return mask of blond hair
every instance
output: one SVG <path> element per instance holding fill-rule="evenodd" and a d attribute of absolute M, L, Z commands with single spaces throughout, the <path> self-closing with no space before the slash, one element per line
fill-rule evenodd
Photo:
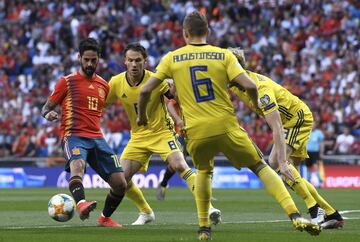
<path fill-rule="evenodd" d="M 245 51 L 239 47 L 234 47 L 236 48 L 229 47 L 228 50 L 229 50 L 234 54 L 238 61 L 245 70 L 247 67 L 247 65 L 245 57 Z"/>

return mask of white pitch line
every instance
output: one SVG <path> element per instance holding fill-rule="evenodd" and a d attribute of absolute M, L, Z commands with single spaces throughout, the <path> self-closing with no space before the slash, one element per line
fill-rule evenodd
<path fill-rule="evenodd" d="M 33 229 L 54 228 L 66 228 L 83 227 L 98 227 L 95 225 L 93 226 L 89 225 L 85 226 L 77 225 L 55 225 L 51 226 L 47 225 L 42 225 L 38 226 L 14 226 L 0 227 L 0 230 L 7 229 L 11 230 L 28 229 Z M 247 221 L 227 222 L 221 222 L 224 224 L 251 224 L 268 223 L 272 223 L 289 222 L 289 220 L 287 219 L 283 219 L 279 220 L 251 220 Z M 342 211 L 339 211 L 340 214 L 359 213 L 360 213 L 360 210 L 346 210 Z M 168 223 L 158 223 L 154 224 L 150 224 L 146 226 L 170 225 L 172 225 Z M 354 218 L 342 217 L 346 220 L 360 220 L 360 217 L 352 217 Z M 198 225 L 195 223 L 186 223 L 186 225 Z M 124 224 L 122 225 L 129 226 L 130 226 L 130 224 Z"/>
<path fill-rule="evenodd" d="M 345 210 L 343 211 L 339 211 L 340 214 L 357 213 L 360 213 L 360 210 Z"/>
<path fill-rule="evenodd" d="M 40 225 L 38 226 L 16 226 L 0 227 L 0 230 L 3 229 L 17 230 L 18 229 L 35 229 L 52 228 L 66 228 L 83 227 L 98 227 L 96 226 L 90 226 L 72 225 Z"/>

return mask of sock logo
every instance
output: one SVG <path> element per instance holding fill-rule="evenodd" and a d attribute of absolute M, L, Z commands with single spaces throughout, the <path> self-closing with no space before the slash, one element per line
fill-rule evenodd
<path fill-rule="evenodd" d="M 72 190 L 72 193 L 74 193 L 79 190 L 80 190 L 80 187 L 76 187 L 76 188 Z"/>

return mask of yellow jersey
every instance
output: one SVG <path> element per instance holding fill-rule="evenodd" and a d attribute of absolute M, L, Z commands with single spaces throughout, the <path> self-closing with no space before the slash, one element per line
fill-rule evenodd
<path fill-rule="evenodd" d="M 296 116 L 298 111 L 303 108 L 307 107 L 305 103 L 298 98 L 298 97 L 294 95 L 285 88 L 273 81 L 269 78 L 263 75 L 254 72 L 246 71 L 248 75 L 256 84 L 258 90 L 260 101 L 262 105 L 261 109 L 255 108 L 249 96 L 245 90 L 241 91 L 236 87 L 232 87 L 231 90 L 249 107 L 254 111 L 260 115 L 263 116 L 272 112 L 278 109 L 280 114 L 282 124 L 284 124 Z"/>
<path fill-rule="evenodd" d="M 120 100 L 126 112 L 130 122 L 131 128 L 131 135 L 141 135 L 139 136 L 153 135 L 160 132 L 169 132 L 169 130 L 174 133 L 174 124 L 166 108 L 163 95 L 170 89 L 168 85 L 165 81 L 153 91 L 151 95 L 150 100 L 147 107 L 148 123 L 146 126 L 138 126 L 136 122 L 137 116 L 137 103 L 139 94 L 142 87 L 153 73 L 151 71 L 145 70 L 141 82 L 135 86 L 132 86 L 127 79 L 126 72 L 124 72 L 112 77 L 109 83 L 110 89 L 106 102 L 106 105 L 111 105 L 115 100 Z"/>
<path fill-rule="evenodd" d="M 157 67 L 156 73 L 152 76 L 163 81 L 166 78 L 173 78 L 176 89 L 185 127 L 186 134 L 189 139 L 199 139 L 222 134 L 240 128 L 237 121 L 227 88 L 229 82 L 239 75 L 245 72 L 233 54 L 229 50 L 205 44 L 199 45 L 187 45 L 165 55 Z"/>

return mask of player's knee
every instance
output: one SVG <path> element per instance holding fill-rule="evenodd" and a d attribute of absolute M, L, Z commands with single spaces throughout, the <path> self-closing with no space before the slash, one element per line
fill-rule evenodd
<path fill-rule="evenodd" d="M 264 162 L 266 161 L 261 160 L 263 161 L 258 162 L 255 164 L 249 167 L 250 170 L 257 175 L 258 175 L 258 174 L 261 170 L 267 166 L 268 165 Z"/>
<path fill-rule="evenodd" d="M 83 172 L 84 174 L 85 168 L 85 161 L 81 159 L 75 159 L 71 161 L 70 166 L 71 172 L 73 175 L 77 175 L 82 176 Z"/>
<path fill-rule="evenodd" d="M 179 154 L 173 154 L 168 157 L 168 163 L 170 168 L 175 171 L 179 173 L 183 172 L 184 171 L 189 168 L 189 167 L 185 161 L 181 153 L 179 151 Z"/>
<path fill-rule="evenodd" d="M 170 168 L 175 171 L 179 173 L 181 173 L 187 169 L 188 167 L 188 165 L 183 161 L 179 160 L 176 162 L 172 162 L 174 163 L 170 164 Z"/>
<path fill-rule="evenodd" d="M 124 189 L 125 188 L 121 185 L 116 186 L 112 187 L 111 188 L 112 192 L 116 195 L 120 197 L 124 196 L 125 192 L 126 192 L 126 188 Z"/>
<path fill-rule="evenodd" d="M 118 172 L 111 174 L 107 182 L 108 182 L 113 191 L 116 191 L 120 193 L 124 193 L 127 187 L 127 183 L 125 178 L 123 174 L 124 173 Z"/>
<path fill-rule="evenodd" d="M 122 194 L 125 193 L 127 187 L 127 183 L 124 179 L 124 181 L 119 183 L 114 187 L 114 192 L 115 190 L 118 194 Z"/>
<path fill-rule="evenodd" d="M 120 194 L 124 194 L 127 188 L 127 183 L 125 179 L 124 179 L 120 181 L 118 181 L 114 184 L 111 187 L 115 193 Z"/>

